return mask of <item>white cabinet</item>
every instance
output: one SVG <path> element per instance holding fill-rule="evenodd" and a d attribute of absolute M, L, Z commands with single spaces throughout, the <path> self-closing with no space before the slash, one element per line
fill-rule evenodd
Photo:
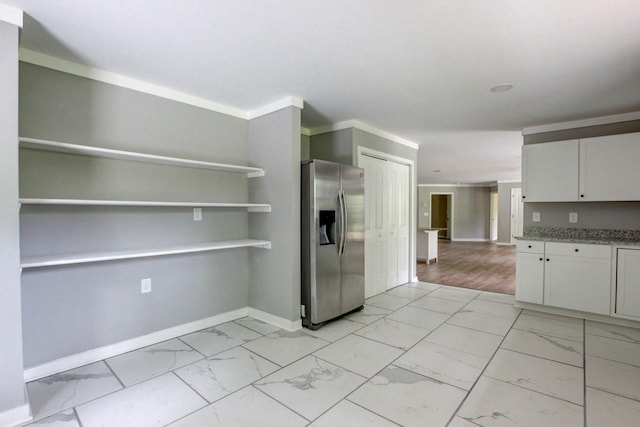
<path fill-rule="evenodd" d="M 544 242 L 518 240 L 516 243 L 516 291 L 515 296 L 516 300 L 530 303 L 543 304 L 544 266 Z"/>
<path fill-rule="evenodd" d="M 553 306 L 594 313 L 609 315 L 610 311 L 611 276 L 611 247 L 607 245 L 598 245 L 546 242 L 545 248 L 544 297 L 544 304 Z"/>
<path fill-rule="evenodd" d="M 619 315 L 640 318 L 640 249 L 617 249 L 617 268 L 616 291 L 616 304 L 615 312 Z"/>
<path fill-rule="evenodd" d="M 523 146 L 522 161 L 522 185 L 523 189 L 522 196 L 524 202 L 545 202 L 574 201 L 578 200 L 578 180 L 579 144 L 578 140 L 553 142 L 528 145 Z"/>
<path fill-rule="evenodd" d="M 428 264 L 431 260 L 435 260 L 437 263 L 438 253 L 438 230 L 424 229 L 418 230 L 417 237 L 417 245 L 416 258 L 423 260 Z"/>
<path fill-rule="evenodd" d="M 637 184 L 640 180 L 640 140 L 640 132 L 633 133 L 527 145 L 523 146 L 522 155 L 522 173 L 523 201 L 528 202 L 614 201 L 640 201 L 640 188 Z"/>
<path fill-rule="evenodd" d="M 607 245 L 561 243 L 519 240 L 517 244 L 516 265 L 516 300 L 521 301 L 594 313 L 610 315 L 611 278 L 611 247 Z"/>
<path fill-rule="evenodd" d="M 601 137 L 588 138 L 580 140 L 580 201 L 631 201 L 640 200 L 640 167 L 640 133 L 625 134 Z"/>

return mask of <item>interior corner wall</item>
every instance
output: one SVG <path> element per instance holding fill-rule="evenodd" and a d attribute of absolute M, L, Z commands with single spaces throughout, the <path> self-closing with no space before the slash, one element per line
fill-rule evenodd
<path fill-rule="evenodd" d="M 420 186 L 418 189 L 418 227 L 429 227 L 430 222 L 428 217 L 431 213 L 431 206 L 430 193 L 444 192 L 454 194 L 453 204 L 454 216 L 453 233 L 453 240 L 489 240 L 490 236 L 490 187 L 432 186 Z"/>
<path fill-rule="evenodd" d="M 300 153 L 301 160 L 307 160 L 311 159 L 310 150 L 310 136 L 306 135 L 301 135 L 301 155 Z"/>
<path fill-rule="evenodd" d="M 542 203 L 524 202 L 524 228 L 533 227 L 589 228 L 600 229 L 640 229 L 640 201 L 635 202 L 548 202 Z M 621 134 L 635 132 L 640 132 L 640 120 L 615 123 L 525 135 L 524 140 L 524 145 L 558 141 Z M 578 213 L 579 223 L 569 223 L 569 212 Z M 540 212 L 540 222 L 532 223 L 532 212 Z"/>
<path fill-rule="evenodd" d="M 511 244 L 511 189 L 516 188 L 521 188 L 521 182 L 515 183 L 498 183 L 498 243 Z"/>
<path fill-rule="evenodd" d="M 0 243 L 0 339 L 1 344 L 0 359 L 0 425 L 4 422 L 21 422 L 27 419 L 12 419 L 7 414 L 15 414 L 16 410 L 26 404 L 24 390 L 21 300 L 20 267 L 18 183 L 19 179 L 18 164 L 18 58 L 19 27 L 0 21 L 0 94 L 0 169 Z"/>
<path fill-rule="evenodd" d="M 250 201 L 257 203 L 270 203 L 272 207 L 271 213 L 255 214 L 250 217 L 250 233 L 252 237 L 271 241 L 271 250 L 253 249 L 250 254 L 250 274 L 249 307 L 293 324 L 300 323 L 300 273 L 300 199 L 301 144 L 300 137 L 301 110 L 295 107 L 290 107 L 250 120 L 249 126 L 249 158 L 251 163 L 264 169 L 266 176 L 250 180 Z"/>
<path fill-rule="evenodd" d="M 354 165 L 353 148 L 353 128 L 347 128 L 336 131 L 328 132 L 311 136 L 310 141 L 310 159 L 317 159 L 336 162 L 341 164 Z"/>
<path fill-rule="evenodd" d="M 22 300 L 25 367 L 31 368 L 66 357 L 241 309 L 248 306 L 248 263 L 249 247 L 208 252 L 24 270 L 22 276 Z M 20 62 L 19 131 L 21 136 L 153 154 L 235 164 L 247 164 L 247 141 L 248 121 L 128 89 Z M 152 248 L 249 237 L 247 209 L 202 208 L 202 221 L 194 222 L 192 208 L 158 207 L 24 206 L 21 213 L 20 236 L 23 256 L 32 256 Z M 204 202 L 247 202 L 249 187 L 247 175 L 224 172 L 20 149 L 20 194 L 24 197 L 35 197 Z M 153 292 L 143 295 L 140 291 L 140 280 L 152 278 Z"/>

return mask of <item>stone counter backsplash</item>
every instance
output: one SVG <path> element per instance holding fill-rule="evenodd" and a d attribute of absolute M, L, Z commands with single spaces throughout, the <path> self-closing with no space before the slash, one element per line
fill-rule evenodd
<path fill-rule="evenodd" d="M 523 239 L 548 240 L 586 242 L 601 243 L 624 244 L 640 244 L 640 230 L 622 230 L 600 229 L 572 228 L 550 227 L 529 227 L 524 229 Z"/>

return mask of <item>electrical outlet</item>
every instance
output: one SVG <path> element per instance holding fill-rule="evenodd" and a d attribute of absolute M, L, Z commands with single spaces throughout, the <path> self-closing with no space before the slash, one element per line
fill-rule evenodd
<path fill-rule="evenodd" d="M 151 278 L 141 279 L 141 292 L 142 294 L 151 292 L 152 291 Z"/>
<path fill-rule="evenodd" d="M 572 223 L 577 223 L 578 221 L 578 213 L 574 212 L 570 212 L 572 213 L 569 213 L 569 222 Z"/>
<path fill-rule="evenodd" d="M 194 208 L 193 211 L 193 217 L 194 221 L 201 221 L 202 219 L 202 208 Z"/>
<path fill-rule="evenodd" d="M 532 215 L 532 222 L 540 222 L 540 212 L 533 212 Z"/>

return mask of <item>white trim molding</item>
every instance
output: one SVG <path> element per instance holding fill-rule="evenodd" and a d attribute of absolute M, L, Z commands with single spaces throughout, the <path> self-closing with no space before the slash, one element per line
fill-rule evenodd
<path fill-rule="evenodd" d="M 355 128 L 406 146 L 415 150 L 419 150 L 419 145 L 416 143 L 379 129 L 363 122 L 356 120 L 348 120 L 326 126 L 310 129 L 310 136 L 351 128 Z"/>
<path fill-rule="evenodd" d="M 0 21 L 7 22 L 5 23 L 11 24 L 20 28 L 24 27 L 23 26 L 23 12 L 21 9 L 3 4 L 0 4 Z"/>
<path fill-rule="evenodd" d="M 480 183 L 476 184 L 418 184 L 418 187 L 475 187 L 479 188 L 492 187 L 496 185 L 496 183 Z"/>
<path fill-rule="evenodd" d="M 311 131 L 310 129 L 305 127 L 301 127 L 301 134 L 307 136 L 311 136 Z"/>
<path fill-rule="evenodd" d="M 522 182 L 521 178 L 520 180 L 499 180 L 498 179 L 497 184 L 508 183 L 520 183 Z"/>
<path fill-rule="evenodd" d="M 632 112 L 614 115 L 591 118 L 579 120 L 537 126 L 527 127 L 522 130 L 522 134 L 525 135 L 536 134 L 548 132 L 586 127 L 630 121 L 636 120 L 640 120 L 640 111 Z"/>
<path fill-rule="evenodd" d="M 247 112 L 247 119 L 252 119 L 266 115 L 280 110 L 286 108 L 291 107 L 295 107 L 300 109 L 304 109 L 304 102 L 302 98 L 298 97 L 290 96 L 275 102 L 251 111 Z"/>
<path fill-rule="evenodd" d="M 31 381 L 111 357 L 171 339 L 247 316 L 248 310 L 246 307 L 196 321 L 191 322 L 113 344 L 90 350 L 51 361 L 25 370 L 24 374 L 25 382 Z"/>
<path fill-rule="evenodd" d="M 31 412 L 29 403 L 25 403 L 17 407 L 0 412 L 0 425 L 9 427 L 10 426 L 17 426 L 32 420 L 33 418 Z"/>
<path fill-rule="evenodd" d="M 277 316 L 273 315 L 257 309 L 250 307 L 248 309 L 248 316 L 288 331 L 292 332 L 298 330 L 302 328 L 302 319 L 298 319 L 293 321 Z"/>
<path fill-rule="evenodd" d="M 20 61 L 105 83 L 152 95 L 235 117 L 248 120 L 258 117 L 289 107 L 304 108 L 304 102 L 302 98 L 293 96 L 286 97 L 280 100 L 259 108 L 250 111 L 246 111 L 183 92 L 165 87 L 112 72 L 103 70 L 29 50 L 21 47 L 19 53 Z M 0 20 L 2 17 L 2 11 L 0 7 Z"/>
<path fill-rule="evenodd" d="M 451 241 L 464 242 L 491 242 L 491 240 L 486 238 L 452 238 Z"/>

